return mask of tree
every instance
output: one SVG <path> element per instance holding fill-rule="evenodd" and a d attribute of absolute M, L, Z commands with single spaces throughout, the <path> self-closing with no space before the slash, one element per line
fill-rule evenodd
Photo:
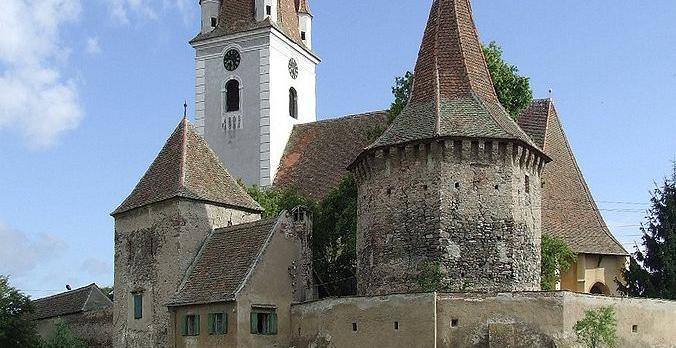
<path fill-rule="evenodd" d="M 671 179 L 665 179 L 663 186 L 655 189 L 652 195 L 651 203 L 652 207 L 648 210 L 647 226 L 641 226 L 642 238 L 642 248 L 636 247 L 635 252 L 631 255 L 629 267 L 623 271 L 624 282 L 616 280 L 620 292 L 628 296 L 672 299 L 676 299 L 676 164 Z"/>
<path fill-rule="evenodd" d="M 561 274 L 559 273 L 568 271 L 577 258 L 576 254 L 571 250 L 564 240 L 547 234 L 542 234 L 541 251 L 542 260 L 541 271 L 541 286 L 542 290 L 549 291 L 554 290 Z"/>
<path fill-rule="evenodd" d="M 517 67 L 504 61 L 502 56 L 503 52 L 502 48 L 495 42 L 490 42 L 488 46 L 484 46 L 483 49 L 486 60 L 499 101 L 515 120 L 523 110 L 532 102 L 533 96 L 529 78 L 518 74 L 519 71 Z"/>
<path fill-rule="evenodd" d="M 54 331 L 51 334 L 44 342 L 42 345 L 42 348 L 86 348 L 86 344 L 72 333 L 63 319 L 56 319 Z"/>
<path fill-rule="evenodd" d="M 583 319 L 577 322 L 574 327 L 579 342 L 590 348 L 595 348 L 606 347 L 611 348 L 616 347 L 617 336 L 616 332 L 617 326 L 617 322 L 613 306 L 608 306 L 597 309 L 585 311 L 585 315 Z"/>
<path fill-rule="evenodd" d="M 315 216 L 313 232 L 313 252 L 315 256 L 314 269 L 323 284 L 323 288 L 331 295 L 351 295 L 354 289 L 356 265 L 357 200 L 357 189 L 356 182 L 352 175 L 348 174 L 320 203 Z"/>
<path fill-rule="evenodd" d="M 518 74 L 519 71 L 517 67 L 504 61 L 502 56 L 503 52 L 502 48 L 495 42 L 491 42 L 488 46 L 483 46 L 483 49 L 489 71 L 491 75 L 496 93 L 500 102 L 514 119 L 532 102 L 533 96 L 529 78 Z M 388 112 L 388 118 L 390 122 L 400 114 L 408 102 L 413 86 L 414 74 L 408 71 L 403 76 L 395 78 L 395 83 L 391 90 L 395 98 L 392 103 Z"/>
<path fill-rule="evenodd" d="M 299 194 L 297 190 L 293 188 L 285 189 L 272 189 L 262 188 L 258 186 L 247 187 L 241 182 L 239 183 L 246 188 L 247 193 L 264 208 L 263 218 L 275 218 L 284 210 L 290 211 L 297 206 L 304 206 L 312 211 L 316 210 L 316 202 Z"/>
<path fill-rule="evenodd" d="M 34 310 L 30 298 L 15 288 L 9 285 L 9 280 L 7 277 L 0 275 L 0 347 L 39 347 L 39 338 L 37 335 L 34 324 L 30 317 Z"/>

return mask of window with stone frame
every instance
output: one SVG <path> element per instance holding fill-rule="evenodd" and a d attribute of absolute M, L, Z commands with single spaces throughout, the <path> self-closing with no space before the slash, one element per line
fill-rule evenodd
<path fill-rule="evenodd" d="M 257 335 L 276 335 L 278 330 L 278 321 L 277 316 L 276 309 L 270 308 L 261 308 L 253 307 L 250 315 L 251 333 Z"/>
<path fill-rule="evenodd" d="M 225 90 L 225 106 L 226 112 L 232 112 L 240 110 L 240 85 L 238 80 L 232 79 L 226 83 Z"/>

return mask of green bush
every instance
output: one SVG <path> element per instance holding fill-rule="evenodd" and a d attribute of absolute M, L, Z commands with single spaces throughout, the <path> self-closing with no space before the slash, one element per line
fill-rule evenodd
<path fill-rule="evenodd" d="M 585 311 L 585 317 L 574 325 L 574 329 L 577 335 L 579 342 L 590 348 L 599 348 L 603 347 L 612 348 L 616 347 L 617 343 L 617 336 L 616 332 L 617 326 L 617 322 L 614 307 L 608 306 L 592 310 Z"/>

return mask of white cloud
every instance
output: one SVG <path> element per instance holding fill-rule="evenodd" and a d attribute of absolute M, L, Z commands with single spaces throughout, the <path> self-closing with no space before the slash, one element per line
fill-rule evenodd
<path fill-rule="evenodd" d="M 42 234 L 35 236 L 30 236 L 22 232 L 0 223 L 0 274 L 21 277 L 26 276 L 40 264 L 48 262 L 64 252 L 66 248 L 65 242 L 56 236 L 48 234 Z"/>
<path fill-rule="evenodd" d="M 0 89 L 0 129 L 7 127 L 20 130 L 31 147 L 40 148 L 52 146 L 61 134 L 78 126 L 83 113 L 79 100 L 78 91 L 74 83 L 63 76 L 62 70 L 71 50 L 60 41 L 61 31 L 64 25 L 78 20 L 81 10 L 79 0 L 1 0 L 3 5 L 0 14 Z M 30 20 L 26 20 L 28 13 Z"/>
<path fill-rule="evenodd" d="M 95 55 L 100 54 L 102 51 L 99 42 L 98 38 L 94 37 L 91 37 L 87 39 L 86 44 L 86 51 L 88 54 Z"/>

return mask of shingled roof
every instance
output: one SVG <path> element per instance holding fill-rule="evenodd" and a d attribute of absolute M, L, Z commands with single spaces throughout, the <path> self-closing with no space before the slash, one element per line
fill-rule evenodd
<path fill-rule="evenodd" d="M 234 300 L 238 290 L 243 286 L 248 276 L 253 270 L 259 257 L 265 249 L 268 244 L 278 222 L 278 218 L 242 224 L 216 230 L 207 240 L 197 256 L 194 263 L 189 270 L 187 276 L 178 292 L 170 301 L 170 305 L 199 304 Z"/>
<path fill-rule="evenodd" d="M 309 12 L 309 8 L 307 4 L 298 4 L 296 0 L 279 0 L 278 5 L 277 20 L 273 21 L 268 18 L 261 21 L 257 21 L 255 15 L 255 0 L 222 0 L 218 25 L 211 32 L 199 34 L 189 42 L 193 43 L 216 37 L 249 31 L 262 28 L 275 28 L 284 35 L 309 53 L 316 57 L 316 54 L 303 43 L 300 33 L 298 15 L 301 10 Z"/>
<path fill-rule="evenodd" d="M 116 215 L 151 204 L 178 197 L 209 202 L 219 205 L 232 207 L 254 212 L 259 212 L 263 210 L 230 175 L 221 163 L 216 155 L 208 146 L 205 140 L 198 133 L 185 117 L 179 124 L 162 149 L 148 170 L 129 196 L 111 215 Z"/>
<path fill-rule="evenodd" d="M 626 251 L 610 232 L 601 215 L 576 160 L 553 103 L 550 99 L 543 99 L 534 101 L 522 114 L 519 119 L 519 124 L 533 139 L 538 145 L 542 147 L 553 160 L 545 167 L 542 180 L 544 184 L 542 195 L 542 226 L 543 232 L 552 234 L 565 240 L 574 252 L 592 254 L 621 255 L 627 255 Z"/>
<path fill-rule="evenodd" d="M 522 130 L 499 103 L 487 66 L 473 18 L 469 0 L 434 0 L 415 68 L 412 94 L 408 104 L 387 130 L 369 149 L 442 137 L 476 137 L 515 140 L 526 144 L 542 152 Z"/>
<path fill-rule="evenodd" d="M 372 140 L 372 136 L 379 129 L 383 129 L 387 124 L 387 111 L 378 111 L 293 126 L 293 130 L 278 169 L 273 185 L 279 188 L 295 188 L 303 195 L 318 200 L 324 198 L 333 188 L 337 187 L 342 179 L 348 172 L 346 168 Z"/>
<path fill-rule="evenodd" d="M 35 310 L 31 318 L 34 320 L 38 320 L 78 313 L 86 311 L 107 308 L 113 305 L 112 301 L 100 290 L 96 284 L 90 284 L 90 285 L 70 291 L 32 301 Z"/>
<path fill-rule="evenodd" d="M 296 0 L 296 5 L 298 14 L 299 13 L 306 14 L 312 16 L 312 15 L 308 2 L 308 0 Z"/>

